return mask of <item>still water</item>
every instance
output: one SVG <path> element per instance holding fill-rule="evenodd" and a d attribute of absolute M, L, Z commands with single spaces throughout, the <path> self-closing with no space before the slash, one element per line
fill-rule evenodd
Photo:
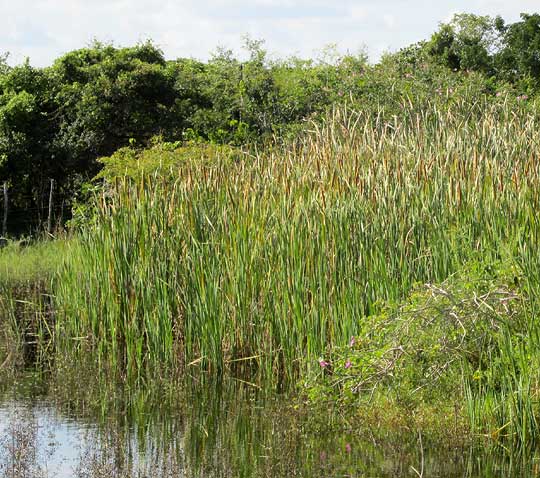
<path fill-rule="evenodd" d="M 60 367 L 53 373 L 30 371 L 3 381 L 0 399 L 0 477 L 85 477 L 217 477 L 477 477 L 538 476 L 540 469 L 538 460 L 531 454 L 517 455 L 493 446 L 444 446 L 432 444 L 419 433 L 399 436 L 385 435 L 374 429 L 363 429 L 361 423 L 351 423 L 331 410 L 315 412 L 292 406 L 293 401 L 283 394 L 263 391 L 254 386 L 233 378 L 217 381 L 202 377 L 185 377 L 181 383 L 165 383 L 159 380 L 134 387 L 108 380 L 89 370 L 79 370 L 72 374 Z"/>

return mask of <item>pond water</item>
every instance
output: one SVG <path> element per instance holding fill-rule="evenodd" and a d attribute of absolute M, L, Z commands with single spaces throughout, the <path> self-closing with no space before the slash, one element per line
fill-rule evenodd
<path fill-rule="evenodd" d="M 320 412 L 315 417 L 307 410 L 297 411 L 284 394 L 265 393 L 253 386 L 232 378 L 216 381 L 192 377 L 176 384 L 164 383 L 133 387 L 105 380 L 83 369 L 71 375 L 63 371 L 60 375 L 31 371 L 4 381 L 0 401 L 0 477 L 82 477 L 86 478 L 105 477 L 368 477 L 458 477 L 539 476 L 540 464 L 535 456 L 522 454 L 517 458 L 501 449 L 480 447 L 457 447 L 433 445 L 421 435 L 391 436 L 369 428 L 362 430 L 360 424 L 344 426 L 347 421 L 329 409 L 326 416 Z"/>

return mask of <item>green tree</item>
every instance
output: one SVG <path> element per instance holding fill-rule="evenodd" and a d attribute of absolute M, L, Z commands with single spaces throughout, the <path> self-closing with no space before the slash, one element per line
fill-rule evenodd
<path fill-rule="evenodd" d="M 521 78 L 531 77 L 537 84 L 540 82 L 540 14 L 529 14 L 521 13 L 521 21 L 509 25 L 504 36 L 504 47 L 497 56 L 497 65 L 500 71 L 502 77 L 510 81 L 516 81 Z"/>
<path fill-rule="evenodd" d="M 0 54 L 0 75 L 2 75 L 6 74 L 9 70 L 9 65 L 7 64 L 7 60 L 9 56 L 8 52 L 3 54 Z"/>
<path fill-rule="evenodd" d="M 33 221 L 39 219 L 39 212 L 43 209 L 49 178 L 59 178 L 62 164 L 50 148 L 57 126 L 56 107 L 50 93 L 54 88 L 52 81 L 44 70 L 33 68 L 27 60 L 24 64 L 7 70 L 0 77 L 0 178 L 8 180 L 12 188 L 11 198 L 13 214 L 18 210 L 34 209 L 38 213 L 30 217 L 19 217 L 20 221 Z"/>
<path fill-rule="evenodd" d="M 505 30 L 504 22 L 501 17 L 494 18 L 487 16 L 480 16 L 472 14 L 456 14 L 449 23 L 441 24 L 440 29 L 433 34 L 427 46 L 428 51 L 437 61 L 454 70 L 473 70 L 493 74 L 493 56 L 501 49 L 503 37 Z"/>
<path fill-rule="evenodd" d="M 167 68 L 162 52 L 151 44 L 145 43 L 132 48 L 117 49 L 109 45 L 96 44 L 89 48 L 69 53 L 55 62 L 51 70 L 58 78 L 60 86 L 56 98 L 61 110 L 62 119 L 57 140 L 58 147 L 86 166 L 98 156 L 107 155 L 133 140 L 143 143 L 153 136 L 167 130 L 170 126 L 176 98 L 174 73 Z"/>

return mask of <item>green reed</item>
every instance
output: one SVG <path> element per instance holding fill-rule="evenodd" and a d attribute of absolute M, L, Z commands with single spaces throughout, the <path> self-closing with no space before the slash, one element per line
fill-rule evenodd
<path fill-rule="evenodd" d="M 248 368 L 278 382 L 293 380 L 298 372 L 317 365 L 316 359 L 328 345 L 343 343 L 359 330 L 364 316 L 378 311 L 381 303 L 398 303 L 417 282 L 441 282 L 473 257 L 497 258 L 507 253 L 533 277 L 538 275 L 534 245 L 525 242 L 538 233 L 536 214 L 539 205 L 540 139 L 538 119 L 515 105 L 464 98 L 443 107 L 437 101 L 420 111 L 404 100 L 400 117 L 387 115 L 383 108 L 376 114 L 345 108 L 337 109 L 322 123 L 313 123 L 296 143 L 240 158 L 223 155 L 212 159 L 182 158 L 175 170 L 159 170 L 138 180 L 123 178 L 107 183 L 99 198 L 95 221 L 81 232 L 77 246 L 59 280 L 55 291 L 62 314 L 57 336 L 71 343 L 89 342 L 105 360 L 113 358 L 131 371 L 140 371 L 150 364 L 200 366 L 215 370 Z M 521 376 L 514 379 L 524 388 L 531 387 Z M 540 285 L 531 281 L 529 295 L 540 289 Z M 531 313 L 531 331 L 539 335 L 532 318 L 536 306 Z"/>

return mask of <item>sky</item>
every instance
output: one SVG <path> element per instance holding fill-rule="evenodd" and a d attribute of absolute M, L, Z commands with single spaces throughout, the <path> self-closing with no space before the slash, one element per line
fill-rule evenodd
<path fill-rule="evenodd" d="M 264 39 L 266 48 L 273 58 L 294 55 L 313 58 L 319 57 L 326 46 L 333 44 L 342 52 L 356 53 L 366 49 L 371 61 L 376 61 L 384 51 L 392 51 L 429 37 L 442 21 L 448 21 L 455 13 L 466 12 L 494 16 L 500 14 L 508 22 L 518 21 L 520 12 L 540 12 L 540 0 L 363 0 L 0 0 L 0 17 L 2 21 L 0 32 L 0 54 L 9 52 L 9 64 L 18 64 L 28 57 L 33 66 L 48 66 L 56 58 L 69 51 L 87 46 L 94 40 L 113 43 L 117 46 L 129 46 L 150 39 L 163 50 L 167 59 L 186 57 L 208 59 L 218 46 L 231 49 L 241 55 L 243 39 L 247 34 L 254 39 Z"/>

